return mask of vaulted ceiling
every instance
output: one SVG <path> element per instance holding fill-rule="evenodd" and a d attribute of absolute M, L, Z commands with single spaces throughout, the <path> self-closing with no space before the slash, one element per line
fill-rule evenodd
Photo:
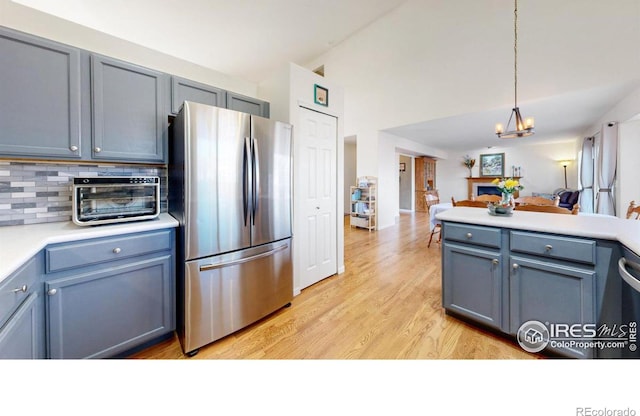
<path fill-rule="evenodd" d="M 443 0 L 123 0 L 12 0 L 12 1 L 224 73 L 256 83 L 287 61 L 311 68 L 327 62 L 331 68 L 327 76 L 345 86 L 345 135 L 357 135 L 365 124 L 441 149 L 468 148 L 511 143 L 497 141 L 493 131 L 495 122 L 506 123 L 513 103 L 513 0 L 469 0 L 454 2 Z M 519 104 L 524 115 L 536 117 L 536 135 L 527 141 L 568 140 L 577 138 L 598 118 L 640 85 L 640 0 L 520 0 Z"/>

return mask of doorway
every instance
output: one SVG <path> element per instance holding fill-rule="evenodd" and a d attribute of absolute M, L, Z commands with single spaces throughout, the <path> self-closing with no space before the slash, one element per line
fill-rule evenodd
<path fill-rule="evenodd" d="M 413 159 L 412 157 L 400 154 L 399 157 L 399 210 L 405 210 L 412 211 L 413 209 L 412 201 L 414 176 L 413 171 Z"/>

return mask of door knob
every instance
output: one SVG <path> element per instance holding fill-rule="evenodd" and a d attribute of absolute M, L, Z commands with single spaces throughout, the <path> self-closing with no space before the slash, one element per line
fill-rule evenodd
<path fill-rule="evenodd" d="M 78 146 L 72 145 L 71 147 L 70 145 L 70 149 L 73 153 L 74 152 L 78 151 Z"/>
<path fill-rule="evenodd" d="M 119 254 L 121 252 L 121 248 L 117 247 L 112 250 L 114 254 Z"/>
<path fill-rule="evenodd" d="M 499 260 L 497 259 L 493 259 L 492 262 L 493 265 L 497 265 L 499 264 Z"/>
<path fill-rule="evenodd" d="M 467 239 L 471 239 L 472 238 L 472 234 L 471 233 L 467 233 L 466 236 Z"/>
<path fill-rule="evenodd" d="M 517 270 L 519 267 L 519 265 L 515 263 L 512 265 L 513 270 Z"/>
<path fill-rule="evenodd" d="M 47 294 L 51 296 L 55 295 L 57 293 L 57 289 L 53 288 L 47 291 Z"/>
<path fill-rule="evenodd" d="M 100 153 L 102 149 L 99 147 L 95 147 L 94 150 L 96 153 Z"/>

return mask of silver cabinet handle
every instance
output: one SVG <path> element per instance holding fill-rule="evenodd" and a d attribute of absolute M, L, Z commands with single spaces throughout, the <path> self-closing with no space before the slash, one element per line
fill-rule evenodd
<path fill-rule="evenodd" d="M 112 250 L 114 254 L 119 254 L 121 252 L 121 248 L 117 247 Z"/>
<path fill-rule="evenodd" d="M 513 270 L 517 270 L 519 267 L 520 266 L 516 263 L 515 262 L 512 266 Z"/>
<path fill-rule="evenodd" d="M 100 153 L 102 149 L 99 147 L 95 147 L 94 150 L 96 153 Z"/>
<path fill-rule="evenodd" d="M 72 145 L 71 147 L 70 145 L 70 149 L 73 153 L 74 152 L 78 151 L 78 146 Z"/>
<path fill-rule="evenodd" d="M 497 265 L 499 264 L 499 260 L 497 259 L 493 259 L 492 262 L 493 265 Z"/>
<path fill-rule="evenodd" d="M 545 250 L 547 251 L 551 251 L 553 249 L 552 245 L 545 245 Z"/>
<path fill-rule="evenodd" d="M 24 285 L 20 287 L 12 290 L 13 293 L 17 293 L 21 292 L 26 293 L 28 289 L 28 286 L 26 285 Z"/>
<path fill-rule="evenodd" d="M 467 233 L 466 236 L 467 239 L 471 239 L 472 238 L 472 234 L 471 233 Z"/>
<path fill-rule="evenodd" d="M 57 289 L 53 288 L 51 290 L 50 288 L 47 292 L 48 295 L 51 296 L 55 295 L 57 293 Z"/>

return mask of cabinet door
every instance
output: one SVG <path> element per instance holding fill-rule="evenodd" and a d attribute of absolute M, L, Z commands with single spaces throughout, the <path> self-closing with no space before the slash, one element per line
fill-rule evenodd
<path fill-rule="evenodd" d="M 165 74 L 120 61 L 92 54 L 91 59 L 92 87 L 92 99 L 93 159 L 163 162 L 165 154 L 165 139 L 168 122 L 164 113 Z"/>
<path fill-rule="evenodd" d="M 46 282 L 45 287 L 47 295 L 47 321 L 49 358 L 96 358 L 109 357 L 122 352 L 174 330 L 175 293 L 171 255 L 164 255 L 140 262 L 107 268 L 95 268 L 90 271 Z"/>
<path fill-rule="evenodd" d="M 171 99 L 172 107 L 172 113 L 177 115 L 184 101 L 190 101 L 219 107 L 226 108 L 226 93 L 224 90 L 211 86 L 193 81 L 173 76 L 172 79 L 172 95 Z"/>
<path fill-rule="evenodd" d="M 502 256 L 500 252 L 487 250 L 445 242 L 443 246 L 443 302 L 446 309 L 498 329 L 502 328 Z"/>
<path fill-rule="evenodd" d="M 510 256 L 511 269 L 510 276 L 510 332 L 515 335 L 522 324 L 528 321 L 533 320 L 546 324 L 596 324 L 594 289 L 596 275 L 595 271 L 573 267 L 569 265 L 556 264 L 534 260 L 517 256 Z M 590 357 L 594 354 L 592 350 L 577 347 L 555 348 L 549 346 L 548 348 L 561 354 L 579 358 Z"/>
<path fill-rule="evenodd" d="M 15 313 L 0 330 L 0 359 L 33 359 L 44 358 L 44 346 L 42 320 L 42 303 L 40 298 L 37 293 L 31 293 L 27 298 L 20 306 Z"/>
<path fill-rule="evenodd" d="M 226 104 L 228 109 L 229 109 L 267 118 L 269 118 L 270 112 L 270 106 L 268 102 L 230 92 L 226 92 Z"/>
<path fill-rule="evenodd" d="M 44 156 L 49 157 L 80 158 L 80 50 L 6 29 L 0 29 L 0 124 L 2 131 L 0 135 L 0 156 Z"/>

